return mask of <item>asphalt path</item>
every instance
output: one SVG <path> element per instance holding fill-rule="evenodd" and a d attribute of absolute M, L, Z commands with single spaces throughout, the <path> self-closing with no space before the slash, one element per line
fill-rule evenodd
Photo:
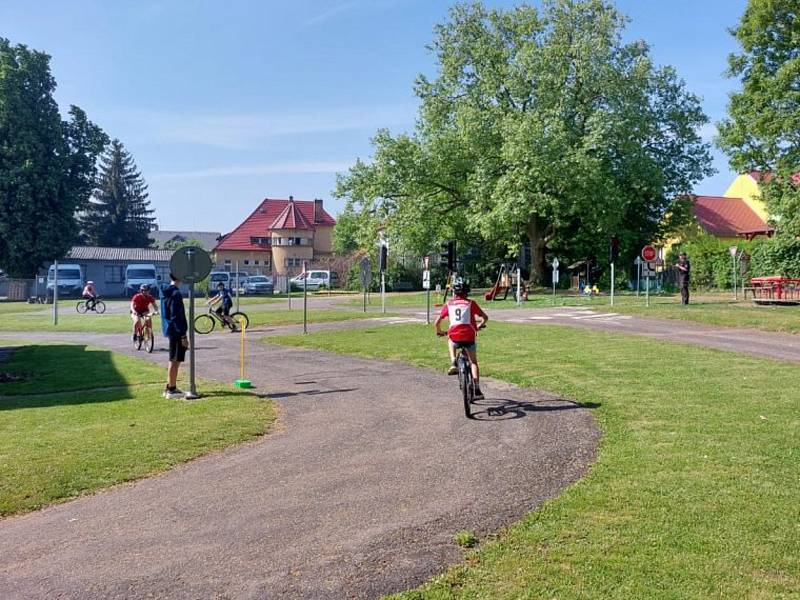
<path fill-rule="evenodd" d="M 405 365 L 345 357 L 319 351 L 285 348 L 253 341 L 248 344 L 248 375 L 259 393 L 278 401 L 280 418 L 274 431 L 255 442 L 192 461 L 162 474 L 33 513 L 0 521 L 0 598 L 371 598 L 412 587 L 464 557 L 452 538 L 459 529 L 471 530 L 482 536 L 515 521 L 587 472 L 600 437 L 590 409 L 566 400 L 496 382 L 483 382 L 487 400 L 476 407 L 476 420 L 464 418 L 455 378 Z M 220 334 L 198 339 L 198 375 L 228 381 L 238 377 L 238 337 Z M 89 343 L 165 364 L 163 347 L 150 356 L 133 351 L 124 335 L 6 333 L 2 337 Z"/>

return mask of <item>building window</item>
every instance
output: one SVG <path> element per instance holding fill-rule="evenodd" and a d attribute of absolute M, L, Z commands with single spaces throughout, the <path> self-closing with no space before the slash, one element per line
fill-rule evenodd
<path fill-rule="evenodd" d="M 124 275 L 125 271 L 123 265 L 105 265 L 104 267 L 105 283 L 124 283 Z"/>
<path fill-rule="evenodd" d="M 243 264 L 245 265 L 249 265 L 250 263 L 249 259 L 244 259 Z"/>
<path fill-rule="evenodd" d="M 251 244 L 265 246 L 270 246 L 272 242 L 271 237 L 265 237 L 251 236 L 250 238 Z"/>
<path fill-rule="evenodd" d="M 254 260 L 254 265 L 257 265 L 255 266 L 259 265 L 259 260 Z"/>

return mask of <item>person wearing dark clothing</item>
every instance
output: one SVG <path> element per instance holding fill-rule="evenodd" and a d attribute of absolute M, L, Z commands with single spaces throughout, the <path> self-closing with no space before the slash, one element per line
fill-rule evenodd
<path fill-rule="evenodd" d="M 184 398 L 184 393 L 177 388 L 177 381 L 180 364 L 184 361 L 186 350 L 189 345 L 187 335 L 188 327 L 182 295 L 179 288 L 180 282 L 171 274 L 171 285 L 163 291 L 163 304 L 162 317 L 165 323 L 165 332 L 169 342 L 169 363 L 167 377 L 167 383 L 164 393 L 164 397 L 170 399 Z"/>
<path fill-rule="evenodd" d="M 685 252 L 681 252 L 676 267 L 681 296 L 681 305 L 689 305 L 689 287 L 691 266 L 689 261 Z"/>

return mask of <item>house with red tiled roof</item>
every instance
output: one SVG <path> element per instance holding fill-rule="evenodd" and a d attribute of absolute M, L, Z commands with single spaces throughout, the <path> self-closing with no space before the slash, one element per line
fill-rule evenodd
<path fill-rule="evenodd" d="M 321 198 L 311 201 L 295 200 L 291 195 L 288 199 L 264 199 L 249 217 L 232 231 L 224 236 L 214 249 L 217 269 L 232 271 L 238 262 L 239 270 L 252 274 L 275 275 L 292 275 L 300 271 L 304 260 L 312 264 L 332 255 L 332 232 L 336 221 L 325 210 Z"/>
<path fill-rule="evenodd" d="M 700 227 L 707 233 L 716 237 L 731 239 L 741 238 L 750 239 L 762 235 L 771 236 L 775 230 L 767 223 L 769 217 L 766 205 L 762 199 L 760 186 L 761 182 L 768 180 L 771 174 L 752 171 L 738 175 L 722 196 L 692 196 L 694 214 Z"/>

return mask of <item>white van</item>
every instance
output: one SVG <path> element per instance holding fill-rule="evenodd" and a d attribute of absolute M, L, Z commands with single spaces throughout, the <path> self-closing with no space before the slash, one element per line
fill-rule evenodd
<path fill-rule="evenodd" d="M 83 271 L 80 265 L 76 264 L 58 264 L 58 294 L 60 298 L 77 297 L 81 297 L 82 291 L 84 286 Z M 55 281 L 55 268 L 53 264 L 48 269 L 47 288 L 47 296 L 52 298 Z"/>
<path fill-rule="evenodd" d="M 321 288 L 330 288 L 337 285 L 337 274 L 326 270 L 313 269 L 307 272 L 307 290 L 317 290 Z M 294 288 L 303 289 L 305 274 L 301 274 L 291 279 L 291 283 Z"/>
<path fill-rule="evenodd" d="M 157 283 L 156 266 L 153 264 L 131 264 L 127 265 L 125 275 L 125 295 L 130 298 L 138 292 L 141 285 L 146 284 L 150 286 L 152 291 L 157 290 Z"/>

